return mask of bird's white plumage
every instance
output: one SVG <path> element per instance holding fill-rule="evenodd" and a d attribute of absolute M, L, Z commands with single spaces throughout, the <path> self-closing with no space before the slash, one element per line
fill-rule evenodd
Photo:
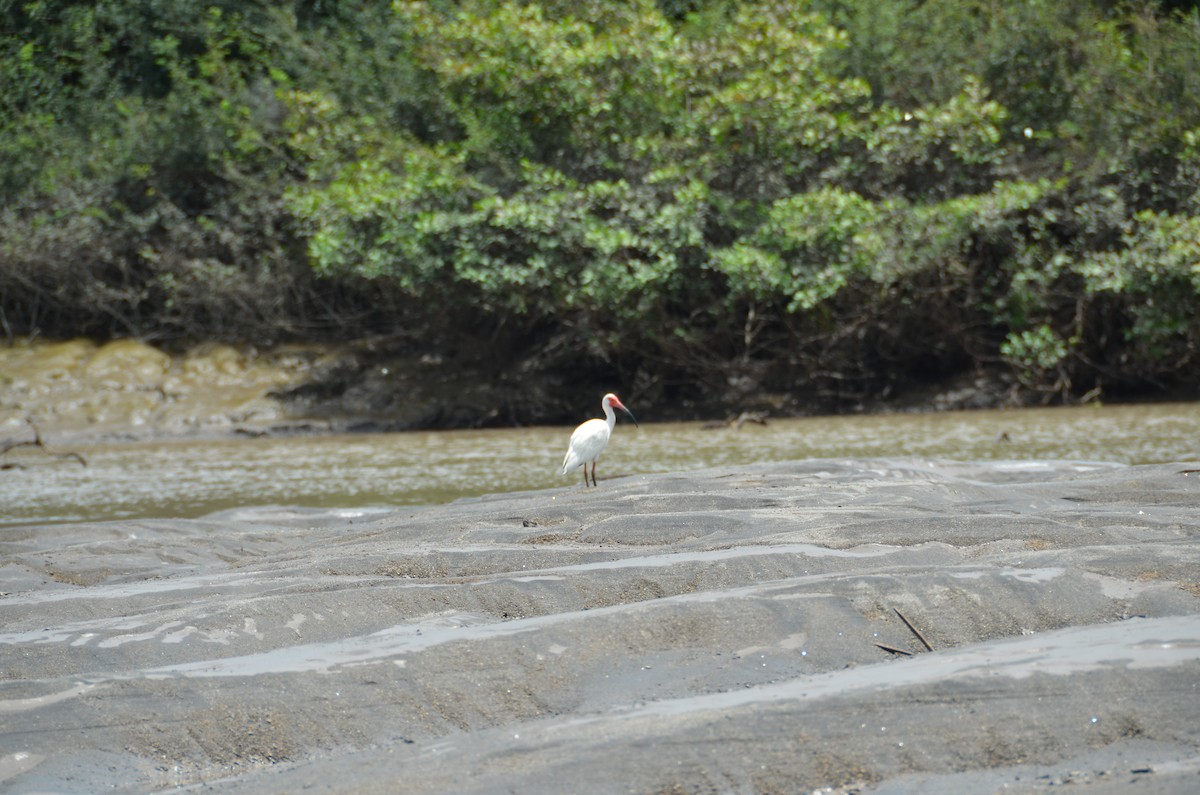
<path fill-rule="evenodd" d="M 607 445 L 615 422 L 615 417 L 611 408 L 606 405 L 607 419 L 590 419 L 578 426 L 572 434 L 560 474 L 564 475 L 583 465 L 596 461 Z"/>
<path fill-rule="evenodd" d="M 588 474 L 587 465 L 592 466 L 592 483 L 595 484 L 595 466 L 596 462 L 607 445 L 616 422 L 613 406 L 625 412 L 636 425 L 636 419 L 614 394 L 610 393 L 603 397 L 602 402 L 605 418 L 587 420 L 576 428 L 570 439 L 567 451 L 559 474 L 564 475 L 583 465 L 586 486 Z"/>

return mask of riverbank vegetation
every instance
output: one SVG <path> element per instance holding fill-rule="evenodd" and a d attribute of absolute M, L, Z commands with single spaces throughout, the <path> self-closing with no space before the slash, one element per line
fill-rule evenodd
<path fill-rule="evenodd" d="M 1200 10 L 1189 2 L 825 0 L 795 3 L 718 0 L 338 2 L 27 0 L 0 4 L 0 320 L 7 335 L 254 343 L 371 338 L 514 385 L 539 379 L 591 393 L 616 383 L 648 400 L 736 405 L 754 395 L 805 393 L 807 406 L 839 410 L 966 374 L 986 374 L 1028 400 L 1063 400 L 1198 391 L 1200 379 Z"/>

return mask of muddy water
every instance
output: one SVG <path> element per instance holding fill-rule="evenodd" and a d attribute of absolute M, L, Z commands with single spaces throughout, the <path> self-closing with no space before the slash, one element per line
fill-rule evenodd
<path fill-rule="evenodd" d="M 85 468 L 70 460 L 50 460 L 37 450 L 11 451 L 6 460 L 19 460 L 24 466 L 0 471 L 0 525 L 143 517 L 195 517 L 226 508 L 269 505 L 345 508 L 350 513 L 383 506 L 440 503 L 464 496 L 561 486 L 583 487 L 579 472 L 560 478 L 557 473 L 570 428 L 519 429 L 147 442 L 74 446 L 88 460 Z M 1200 456 L 1200 404 L 1149 405 L 808 418 L 713 430 L 691 423 L 620 424 L 598 470 L 601 490 L 607 477 L 791 459 L 890 456 L 979 460 L 1033 460 L 1066 459 L 1136 463 L 1196 461 Z M 653 406 L 634 406 L 641 419 L 653 419 Z"/>

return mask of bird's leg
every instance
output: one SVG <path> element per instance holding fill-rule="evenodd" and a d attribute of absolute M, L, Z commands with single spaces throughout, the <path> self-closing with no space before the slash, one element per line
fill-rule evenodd
<path fill-rule="evenodd" d="M 582 468 L 584 476 L 585 485 L 585 489 L 589 486 L 588 480 L 588 468 L 586 462 Z"/>
<path fill-rule="evenodd" d="M 592 485 L 597 488 L 598 486 L 596 479 L 595 471 L 596 467 L 596 462 L 592 462 Z"/>

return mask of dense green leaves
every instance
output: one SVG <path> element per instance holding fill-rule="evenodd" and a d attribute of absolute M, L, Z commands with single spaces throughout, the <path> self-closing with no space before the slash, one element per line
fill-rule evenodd
<path fill-rule="evenodd" d="M 1200 13 L 1153 4 L 827 0 L 793 3 L 440 0 L 386 4 L 222 2 L 208 0 L 75 3 L 31 0 L 0 5 L 0 308 L 9 333 L 125 333 L 241 337 L 354 334 L 402 328 L 451 347 L 491 348 L 519 358 L 554 350 L 556 365 L 594 372 L 615 363 L 650 390 L 737 382 L 736 390 L 788 390 L 800 383 L 853 400 L 968 369 L 1003 368 L 1031 393 L 1070 398 L 1107 386 L 1196 385 L 1200 284 Z"/>
<path fill-rule="evenodd" d="M 1124 330 L 1127 340 L 1135 347 L 1145 366 L 1152 368 L 1157 361 L 1170 366 L 1192 364 L 1200 338 L 1200 217 L 1171 215 L 1142 211 L 1130 223 L 1120 246 L 1113 250 L 1093 253 L 1081 262 L 1079 268 L 1088 296 L 1119 302 L 1132 321 Z"/>
<path fill-rule="evenodd" d="M 714 265 L 727 275 L 733 292 L 762 300 L 780 296 L 788 300 L 788 311 L 811 310 L 835 295 L 853 279 L 869 280 L 884 253 L 885 242 L 877 208 L 858 195 L 830 187 L 813 192 L 790 196 L 771 205 L 766 222 L 732 247 L 714 252 Z"/>

